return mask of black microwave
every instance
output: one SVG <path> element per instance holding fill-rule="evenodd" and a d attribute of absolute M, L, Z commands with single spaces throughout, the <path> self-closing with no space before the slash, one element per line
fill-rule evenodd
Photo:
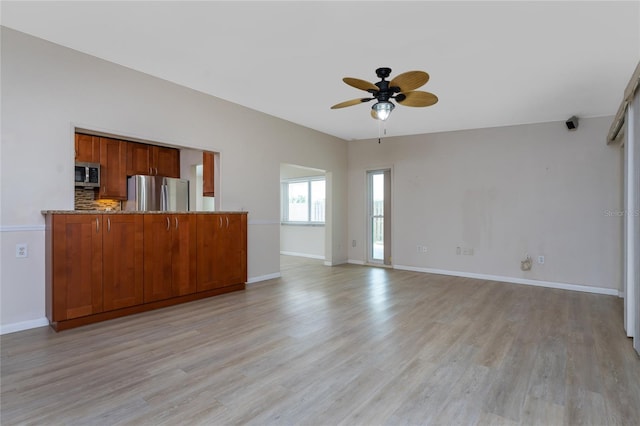
<path fill-rule="evenodd" d="M 92 188 L 95 187 L 100 188 L 100 163 L 79 162 L 75 162 L 75 186 L 78 187 Z"/>

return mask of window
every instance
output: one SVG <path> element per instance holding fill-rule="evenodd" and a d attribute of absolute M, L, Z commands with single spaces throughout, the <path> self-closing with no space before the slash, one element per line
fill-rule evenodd
<path fill-rule="evenodd" d="M 324 224 L 325 220 L 325 181 L 324 177 L 313 177 L 309 178 L 301 178 L 282 180 L 282 223 L 305 224 Z"/>

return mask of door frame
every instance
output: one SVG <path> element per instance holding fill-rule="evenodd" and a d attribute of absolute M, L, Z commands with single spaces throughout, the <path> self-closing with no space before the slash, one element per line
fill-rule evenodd
<path fill-rule="evenodd" d="M 394 252 L 393 237 L 393 185 L 394 179 L 393 166 L 390 165 L 386 166 L 382 166 L 366 168 L 364 176 L 365 182 L 365 214 L 364 229 L 366 237 L 364 260 L 365 264 L 377 266 L 392 267 L 392 253 Z M 384 232 L 384 253 L 382 261 L 372 260 L 372 236 L 370 230 L 371 182 L 370 177 L 373 172 L 384 172 L 389 171 L 389 177 L 388 188 L 384 188 L 386 193 L 388 189 L 388 196 L 385 195 Z"/>

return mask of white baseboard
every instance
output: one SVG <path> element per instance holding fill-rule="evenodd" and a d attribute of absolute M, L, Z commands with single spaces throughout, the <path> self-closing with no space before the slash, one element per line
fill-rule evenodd
<path fill-rule="evenodd" d="M 250 277 L 247 282 L 247 284 L 251 284 L 255 283 L 272 279 L 276 279 L 281 277 L 281 275 L 278 271 L 278 273 L 269 274 L 255 277 Z"/>
<path fill-rule="evenodd" d="M 619 296 L 619 291 L 614 289 L 573 284 L 518 278 L 514 277 L 500 276 L 456 271 L 452 271 L 428 268 L 422 268 L 400 265 L 394 265 L 394 269 L 410 271 L 462 277 L 502 282 L 551 288 L 584 292 L 607 295 Z"/>
<path fill-rule="evenodd" d="M 347 261 L 340 261 L 336 262 L 326 261 L 324 263 L 325 266 L 335 266 L 342 265 L 347 263 Z"/>
<path fill-rule="evenodd" d="M 38 319 L 9 324 L 0 326 L 0 335 L 2 335 L 17 332 L 50 325 L 49 324 L 48 318 L 44 317 Z"/>
<path fill-rule="evenodd" d="M 360 265 L 365 265 L 365 262 L 363 261 L 351 259 L 348 259 L 347 263 L 351 264 Z"/>
<path fill-rule="evenodd" d="M 311 254 L 294 252 L 284 251 L 280 251 L 280 254 L 283 255 L 293 256 L 309 258 L 316 259 L 324 260 L 325 258 L 324 256 L 320 255 L 315 255 Z"/>

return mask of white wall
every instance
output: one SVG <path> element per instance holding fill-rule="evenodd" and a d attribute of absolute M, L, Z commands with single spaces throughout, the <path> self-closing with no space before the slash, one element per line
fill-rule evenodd
<path fill-rule="evenodd" d="M 349 142 L 349 241 L 356 240 L 357 248 L 348 248 L 350 261 L 361 262 L 366 259 L 365 216 L 365 169 L 389 165 L 393 166 L 392 185 L 392 260 L 396 267 L 482 275 L 578 285 L 617 292 L 621 287 L 621 218 L 606 214 L 620 209 L 621 164 L 620 149 L 606 146 L 605 140 L 612 117 L 581 119 L 577 131 L 568 132 L 563 122 L 548 123 L 383 139 L 380 145 L 377 140 Z M 534 263 L 531 272 L 520 271 L 520 262 L 528 252 L 536 261 L 538 255 L 545 255 L 545 264 Z M 457 245 L 475 249 L 472 256 L 456 255 Z M 428 246 L 428 253 L 417 253 L 416 245 Z"/>
<path fill-rule="evenodd" d="M 281 163 L 303 164 L 332 172 L 334 186 L 328 244 L 331 263 L 346 262 L 346 170 L 347 148 L 344 141 L 99 59 L 2 27 L 1 44 L 2 133 L 0 185 L 1 191 L 1 243 L 0 324 L 4 331 L 14 329 L 18 323 L 31 324 L 41 323 L 44 316 L 44 220 L 40 210 L 72 210 L 74 197 L 72 179 L 74 155 L 73 136 L 75 126 L 134 138 L 201 150 L 220 152 L 220 210 L 244 210 L 249 212 L 248 249 L 248 274 L 250 280 L 279 275 L 279 176 Z M 14 252 L 16 242 L 29 242 L 30 251 L 28 259 L 15 259 Z"/>

